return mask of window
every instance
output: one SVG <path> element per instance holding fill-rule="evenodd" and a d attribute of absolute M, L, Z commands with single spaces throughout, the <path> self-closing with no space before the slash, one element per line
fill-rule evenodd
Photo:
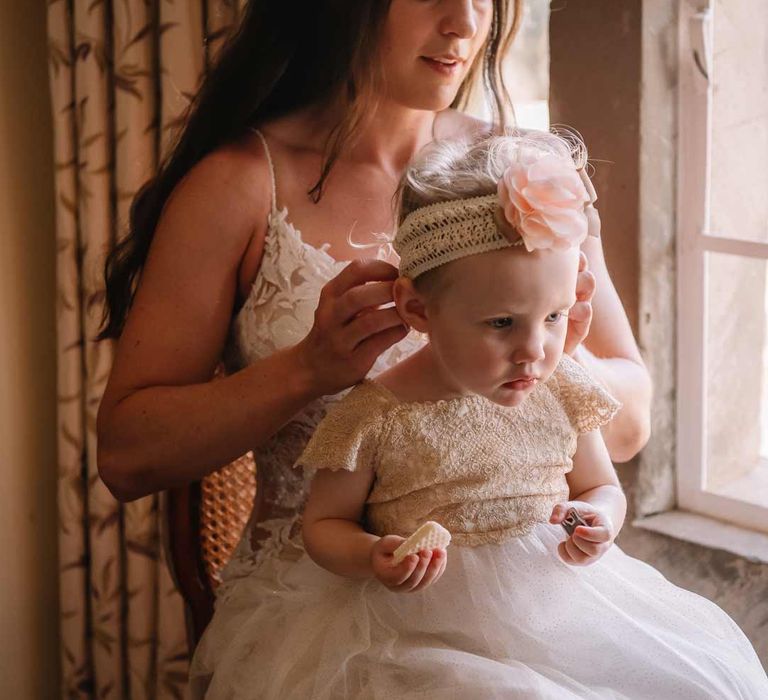
<path fill-rule="evenodd" d="M 768 3 L 756 0 L 734 3 L 727 0 L 680 0 L 679 121 L 677 271 L 678 275 L 677 442 L 677 506 L 768 534 Z"/>
<path fill-rule="evenodd" d="M 504 60 L 503 69 L 505 80 L 514 108 L 517 126 L 545 130 L 549 128 L 549 26 L 550 0 L 527 0 L 523 5 L 523 16 L 519 30 Z M 486 102 L 479 84 L 470 100 L 467 111 L 482 119 L 491 120 L 492 116 L 491 106 Z"/>

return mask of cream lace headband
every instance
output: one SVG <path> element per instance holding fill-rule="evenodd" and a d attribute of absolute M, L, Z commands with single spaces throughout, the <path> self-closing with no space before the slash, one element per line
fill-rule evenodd
<path fill-rule="evenodd" d="M 571 160 L 550 153 L 511 165 L 503 174 L 495 194 L 440 202 L 420 207 L 409 214 L 398 229 L 392 246 L 400 256 L 400 274 L 414 279 L 425 272 L 459 258 L 512 246 L 524 245 L 528 251 L 547 248 L 564 249 L 580 244 L 587 235 L 600 236 L 600 218 L 594 206 L 597 196 L 589 178 L 583 169 L 577 170 Z"/>

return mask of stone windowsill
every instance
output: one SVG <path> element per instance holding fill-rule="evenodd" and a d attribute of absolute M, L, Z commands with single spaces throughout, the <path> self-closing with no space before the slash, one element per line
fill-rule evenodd
<path fill-rule="evenodd" d="M 749 560 L 768 564 L 768 534 L 751 530 L 688 511 L 674 510 L 633 520 L 632 525 L 637 527 L 710 548 L 725 550 Z"/>

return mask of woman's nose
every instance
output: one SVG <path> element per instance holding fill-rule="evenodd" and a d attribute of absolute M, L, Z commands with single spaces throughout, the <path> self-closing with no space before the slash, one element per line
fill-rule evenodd
<path fill-rule="evenodd" d="M 476 12 L 474 6 L 473 0 L 448 0 L 444 3 L 445 9 L 441 24 L 441 33 L 449 35 L 453 35 L 458 38 L 465 39 L 472 38 L 477 31 L 478 27 Z"/>

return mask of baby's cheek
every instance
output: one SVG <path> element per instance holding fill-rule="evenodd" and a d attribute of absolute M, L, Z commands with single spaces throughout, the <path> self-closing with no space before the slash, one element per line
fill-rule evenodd
<path fill-rule="evenodd" d="M 546 376 L 541 378 L 544 382 L 554 371 L 563 356 L 567 330 L 567 322 L 564 318 L 563 321 L 559 324 L 557 329 L 546 343 L 544 347 L 545 358 L 543 372 Z"/>
<path fill-rule="evenodd" d="M 547 354 L 544 366 L 542 369 L 541 374 L 540 382 L 546 382 L 551 377 L 562 357 L 563 352 L 556 352 L 558 353 Z"/>
<path fill-rule="evenodd" d="M 483 384 L 486 377 L 494 377 L 503 361 L 503 356 L 494 348 L 490 348 L 482 343 L 474 342 L 459 343 L 452 347 L 454 361 L 451 366 L 463 373 L 466 378 L 471 380 L 473 384 Z"/>

